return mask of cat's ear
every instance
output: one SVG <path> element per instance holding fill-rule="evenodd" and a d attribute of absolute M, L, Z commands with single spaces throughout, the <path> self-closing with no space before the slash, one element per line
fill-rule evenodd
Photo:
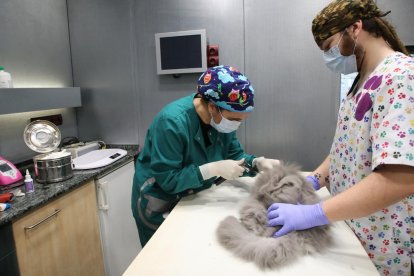
<path fill-rule="evenodd" d="M 278 189 L 277 186 L 277 182 L 273 181 L 270 180 L 268 183 L 259 187 L 258 188 L 256 192 L 256 197 L 258 201 L 265 203 L 269 201 L 273 201 L 274 199 L 272 196 L 273 193 Z"/>
<path fill-rule="evenodd" d="M 256 197 L 258 201 L 262 202 L 266 199 L 265 194 L 261 193 L 258 193 Z"/>
<path fill-rule="evenodd" d="M 302 181 L 301 180 L 300 176 L 293 174 L 285 177 L 279 182 L 279 186 L 282 188 L 284 187 L 295 188 L 300 189 Z"/>
<path fill-rule="evenodd" d="M 269 186 L 271 185 L 263 185 L 259 187 L 258 186 L 257 193 L 257 197 L 263 199 L 264 196 L 270 192 Z"/>

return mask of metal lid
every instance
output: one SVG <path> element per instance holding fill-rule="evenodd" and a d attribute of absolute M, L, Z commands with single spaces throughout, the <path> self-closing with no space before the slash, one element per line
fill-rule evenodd
<path fill-rule="evenodd" d="M 56 125 L 48 121 L 44 120 L 37 120 L 32 122 L 25 127 L 24 134 L 24 140 L 27 146 L 31 149 L 37 152 L 41 153 L 45 153 L 50 152 L 56 149 L 59 145 L 61 141 L 61 134 L 59 130 Z"/>

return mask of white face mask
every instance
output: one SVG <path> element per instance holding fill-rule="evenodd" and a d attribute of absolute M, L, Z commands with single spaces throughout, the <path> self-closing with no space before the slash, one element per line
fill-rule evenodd
<path fill-rule="evenodd" d="M 215 123 L 215 122 L 211 113 L 210 112 L 211 116 L 210 125 L 215 128 L 218 132 L 225 133 L 229 133 L 237 130 L 241 124 L 241 122 L 239 121 L 234 121 L 224 118 L 220 111 L 220 108 L 218 108 L 220 114 L 222 119 L 221 120 L 219 124 Z"/>
<path fill-rule="evenodd" d="M 342 34 L 340 39 L 337 45 L 332 47 L 327 51 L 323 53 L 323 57 L 326 64 L 328 68 L 335 72 L 345 74 L 349 74 L 357 72 L 357 65 L 355 53 L 355 49 L 357 41 L 355 39 L 353 54 L 349 56 L 343 56 L 340 51 L 339 45 L 343 37 L 345 30 Z"/>

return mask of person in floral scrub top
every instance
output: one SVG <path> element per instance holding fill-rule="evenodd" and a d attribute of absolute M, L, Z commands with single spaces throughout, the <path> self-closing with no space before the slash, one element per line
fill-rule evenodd
<path fill-rule="evenodd" d="M 384 18 L 388 13 L 381 12 L 372 0 L 338 0 L 330 3 L 313 20 L 312 30 L 316 43 L 323 52 L 323 56 L 327 66 L 334 71 L 347 74 L 354 72 L 359 72 L 346 98 L 342 100 L 339 112 L 336 132 L 329 155 L 325 160 L 307 179 L 314 185 L 315 189 L 329 185 L 332 197 L 326 201 L 313 205 L 273 204 L 268 211 L 269 226 L 282 225 L 282 229 L 275 233 L 276 238 L 294 230 L 300 230 L 344 219 L 359 239 L 381 275 L 411 275 L 414 252 L 414 81 L 414 59 L 409 55 L 392 26 Z"/>

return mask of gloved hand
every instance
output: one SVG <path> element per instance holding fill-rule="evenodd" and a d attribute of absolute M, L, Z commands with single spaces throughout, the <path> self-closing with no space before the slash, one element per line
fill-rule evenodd
<path fill-rule="evenodd" d="M 214 176 L 220 176 L 228 180 L 232 180 L 237 178 L 243 175 L 245 168 L 241 166 L 244 162 L 244 158 L 236 161 L 234 160 L 224 160 L 208 163 L 203 165 L 199 167 L 204 180 L 208 179 Z"/>
<path fill-rule="evenodd" d="M 253 160 L 252 164 L 254 168 L 256 166 L 259 171 L 265 171 L 271 169 L 275 166 L 279 165 L 280 163 L 280 161 L 275 159 L 270 159 L 263 157 L 259 157 L 254 159 Z"/>
<path fill-rule="evenodd" d="M 310 175 L 306 177 L 306 180 L 311 183 L 314 189 L 315 190 L 319 190 L 320 188 L 320 183 L 318 179 L 314 176 L 312 175 Z"/>
<path fill-rule="evenodd" d="M 308 229 L 313 227 L 318 226 L 329 224 L 329 222 L 324 213 L 321 205 L 322 203 L 311 205 L 298 205 L 282 203 L 273 203 L 268 209 L 268 226 L 273 226 L 282 225 L 282 228 L 273 234 L 274 237 L 279 237 L 289 233 L 290 232 L 296 230 L 301 230 Z"/>

